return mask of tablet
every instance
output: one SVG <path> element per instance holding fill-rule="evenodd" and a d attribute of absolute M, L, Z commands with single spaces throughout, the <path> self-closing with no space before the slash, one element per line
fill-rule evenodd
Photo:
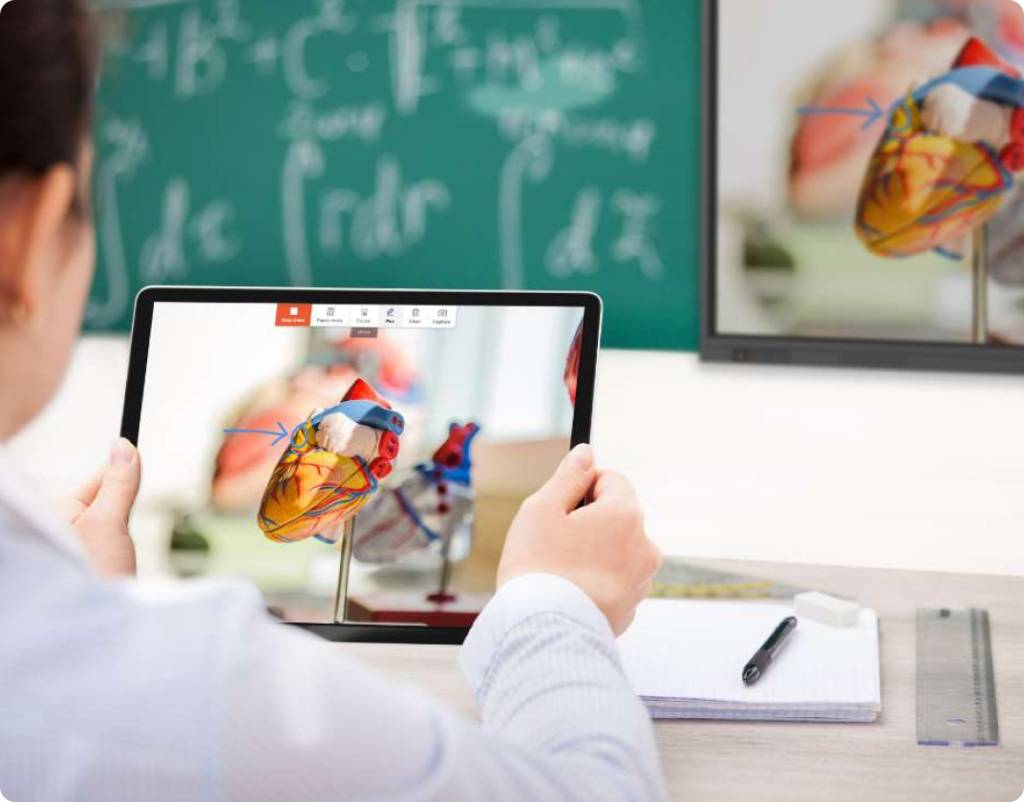
<path fill-rule="evenodd" d="M 600 298 L 580 293 L 263 289 L 158 287 L 142 290 L 136 302 L 122 431 L 141 450 L 143 479 L 133 521 L 141 582 L 172 577 L 245 577 L 257 586 L 275 617 L 333 639 L 459 643 L 494 591 L 495 572 L 507 529 L 521 502 L 547 479 L 572 445 L 589 440 L 601 314 Z"/>

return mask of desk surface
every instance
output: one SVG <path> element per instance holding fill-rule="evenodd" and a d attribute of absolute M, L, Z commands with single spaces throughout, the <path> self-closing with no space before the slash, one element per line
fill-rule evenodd
<path fill-rule="evenodd" d="M 857 598 L 862 604 L 876 608 L 880 616 L 883 710 L 879 721 L 870 725 L 750 723 L 691 721 L 656 722 L 655 727 L 671 799 L 684 801 L 831 802 L 874 800 L 965 802 L 1015 802 L 1024 790 L 1024 579 L 1015 578 L 725 561 L 700 561 L 704 565 L 740 571 Z M 915 611 L 917 607 L 976 606 L 990 610 L 1002 745 L 995 748 L 959 749 L 917 746 L 915 739 Z M 457 671 L 455 647 L 351 644 L 342 647 L 393 678 L 414 683 L 467 715 L 475 715 L 471 696 Z"/>

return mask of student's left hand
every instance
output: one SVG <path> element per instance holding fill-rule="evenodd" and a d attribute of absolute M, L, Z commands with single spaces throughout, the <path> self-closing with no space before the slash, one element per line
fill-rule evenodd
<path fill-rule="evenodd" d="M 114 577 L 134 575 L 136 570 L 135 548 L 128 532 L 128 519 L 138 491 L 141 475 L 141 464 L 137 449 L 129 442 L 121 437 L 111 449 L 108 466 L 63 502 L 63 510 L 83 546 L 94 569 L 103 576 Z"/>

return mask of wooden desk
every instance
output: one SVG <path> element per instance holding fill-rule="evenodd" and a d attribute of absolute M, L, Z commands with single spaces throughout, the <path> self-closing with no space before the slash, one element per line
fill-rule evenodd
<path fill-rule="evenodd" d="M 995 577 L 725 561 L 700 561 L 704 565 L 745 572 L 852 597 L 877 609 L 880 617 L 883 707 L 881 718 L 871 725 L 750 723 L 691 721 L 656 722 L 655 727 L 671 799 L 683 802 L 798 802 L 885 801 L 904 802 L 1015 802 L 1024 790 L 1024 578 Z M 959 749 L 917 746 L 915 739 L 915 611 L 916 607 L 977 606 L 990 610 L 1002 745 L 995 748 Z M 475 715 L 472 699 L 458 672 L 454 647 L 351 644 L 343 647 L 393 678 L 415 683 L 469 716 Z"/>

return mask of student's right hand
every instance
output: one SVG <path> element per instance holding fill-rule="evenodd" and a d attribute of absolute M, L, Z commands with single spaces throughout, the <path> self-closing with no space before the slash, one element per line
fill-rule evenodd
<path fill-rule="evenodd" d="M 634 489 L 625 478 L 612 472 L 596 470 L 592 449 L 587 445 L 580 445 L 567 455 L 552 478 L 538 491 L 524 502 L 510 528 L 498 570 L 497 581 L 498 587 L 519 576 L 534 573 L 554 574 L 573 582 L 591 598 L 608 619 L 615 634 L 620 635 L 632 622 L 637 605 L 648 595 L 653 577 L 661 565 L 661 552 L 646 536 L 640 507 Z M 593 501 L 585 507 L 577 507 L 592 491 Z"/>

